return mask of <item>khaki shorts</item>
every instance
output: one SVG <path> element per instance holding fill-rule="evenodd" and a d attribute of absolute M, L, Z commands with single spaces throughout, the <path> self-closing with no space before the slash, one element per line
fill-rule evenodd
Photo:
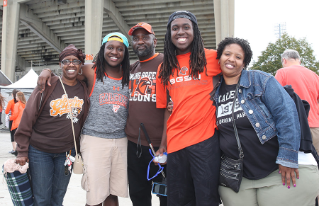
<path fill-rule="evenodd" d="M 310 129 L 312 136 L 313 144 L 318 154 L 319 154 L 319 128 L 313 127 L 315 128 L 310 128 Z"/>
<path fill-rule="evenodd" d="M 282 185 L 281 176 L 278 172 L 278 169 L 266 177 L 259 180 L 250 180 L 243 177 L 239 192 L 235 193 L 234 191 L 227 187 L 219 186 L 219 192 L 224 206 L 286 206 L 315 206 L 315 199 L 318 193 L 319 189 L 319 174 L 317 166 L 309 165 L 299 165 L 299 176 L 300 178 L 296 180 L 296 187 L 293 187 L 291 180 L 291 188 L 289 189 L 285 186 Z"/>
<path fill-rule="evenodd" d="M 128 187 L 127 164 L 127 138 L 113 139 L 108 139 L 90 136 L 88 135 L 82 135 L 80 143 L 81 147 L 81 152 L 84 163 L 84 171 L 81 184 L 83 189 L 87 191 L 86 196 L 86 203 L 89 205 L 96 205 L 102 203 L 110 194 L 122 197 L 128 197 Z"/>

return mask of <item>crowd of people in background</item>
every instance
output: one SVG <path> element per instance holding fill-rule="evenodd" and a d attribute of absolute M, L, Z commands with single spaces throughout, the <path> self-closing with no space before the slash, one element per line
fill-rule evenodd
<path fill-rule="evenodd" d="M 16 89 L 13 89 L 12 94 L 11 92 L 12 99 L 8 101 L 7 105 L 4 97 L 0 93 L 0 116 L 1 118 L 2 116 L 2 111 L 4 107 L 5 109 L 5 114 L 6 114 L 8 118 L 6 119 L 9 121 L 8 126 L 10 133 L 11 140 L 12 146 L 12 150 L 8 152 L 16 156 L 17 156 L 16 145 L 17 145 L 14 138 L 15 133 L 20 123 L 23 112 L 25 107 L 26 101 L 26 99 L 24 93 Z M 3 123 L 0 117 L 0 119 L 0 125 L 3 124 Z"/>
<path fill-rule="evenodd" d="M 167 184 L 167 195 L 158 195 L 161 206 L 217 206 L 222 202 L 224 206 L 282 205 L 313 206 L 319 191 L 318 153 L 319 145 L 319 78 L 317 74 L 302 66 L 298 52 L 294 50 L 286 50 L 282 55 L 283 68 L 277 71 L 276 77 L 261 71 L 247 69 L 252 57 L 252 51 L 248 41 L 239 38 L 227 37 L 218 44 L 217 50 L 206 49 L 194 14 L 187 11 L 177 11 L 168 16 L 163 55 L 155 51 L 157 41 L 155 32 L 150 24 L 141 22 L 133 26 L 128 33 L 130 41 L 122 33 L 112 32 L 103 38 L 101 47 L 92 64 L 84 64 L 85 55 L 71 43 L 58 55 L 62 74 L 60 78 L 47 69 L 41 71 L 37 85 L 27 103 L 23 93 L 13 89 L 12 98 L 7 104 L 5 113 L 10 115 L 11 153 L 17 155 L 16 163 L 22 165 L 29 161 L 31 180 L 35 206 L 49 205 L 62 206 L 73 167 L 65 167 L 65 158 L 74 157 L 76 148 L 81 152 L 84 168 L 81 184 L 86 193 L 86 205 L 114 206 L 119 205 L 118 197 L 130 197 L 134 206 L 151 206 L 152 181 Z M 243 177 L 238 193 L 219 183 L 221 156 L 225 156 L 235 159 L 243 158 Z M 167 162 L 161 163 L 153 159 L 153 154 L 149 150 L 151 140 L 158 158 L 167 155 Z M 136 62 L 130 65 L 128 48 L 130 42 L 138 58 Z M 0 95 L 0 116 L 4 105 L 4 98 Z M 239 155 L 237 136 L 240 140 L 243 156 Z M 161 176 L 161 169 L 166 175 L 166 179 Z M 153 181 L 146 177 L 156 175 Z M 293 88 L 283 88 L 289 84 Z"/>
<path fill-rule="evenodd" d="M 5 99 L 0 92 L 0 124 L 1 126 L 3 124 L 2 120 L 1 116 L 2 118 L 2 112 L 5 105 Z"/>
<path fill-rule="evenodd" d="M 6 107 L 5 113 L 8 115 L 11 115 L 13 113 L 14 109 L 14 106 L 16 102 L 17 104 L 16 95 L 18 91 L 19 90 L 14 89 L 12 92 L 12 98 L 8 103 Z M 11 139 L 12 146 L 12 150 L 8 153 L 16 154 L 16 142 L 14 140 L 14 130 L 12 130 L 12 125 L 13 121 L 9 119 L 9 127 Z"/>

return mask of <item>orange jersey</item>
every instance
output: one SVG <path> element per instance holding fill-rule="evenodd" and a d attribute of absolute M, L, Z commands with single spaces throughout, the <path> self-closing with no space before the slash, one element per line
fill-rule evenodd
<path fill-rule="evenodd" d="M 11 110 L 11 114 L 12 114 L 14 110 L 14 106 L 15 104 L 14 99 L 11 99 L 8 103 L 8 104 L 5 111 L 6 115 L 7 113 L 8 115 Z"/>
<path fill-rule="evenodd" d="M 15 104 L 14 105 L 14 110 L 10 118 L 10 120 L 14 121 L 13 122 L 12 124 L 11 131 L 12 131 L 17 128 L 18 128 L 19 125 L 21 120 L 22 116 L 25 106 L 25 104 L 24 104 L 20 101 Z"/>
<path fill-rule="evenodd" d="M 157 75 L 156 102 L 157 108 L 166 108 L 167 104 L 167 90 L 174 104 L 173 112 L 167 122 L 167 148 L 168 154 L 203 141 L 213 136 L 216 128 L 216 117 L 215 113 L 216 109 L 213 103 L 210 99 L 210 94 L 219 79 L 215 76 L 221 73 L 217 58 L 217 52 L 214 50 L 205 49 L 205 53 L 207 61 L 207 76 L 205 71 L 200 74 L 198 79 L 195 79 L 189 75 L 189 63 L 190 53 L 176 56 L 181 68 L 180 70 L 176 70 L 170 77 L 170 81 L 165 88 L 160 78 L 158 78 L 159 70 Z"/>

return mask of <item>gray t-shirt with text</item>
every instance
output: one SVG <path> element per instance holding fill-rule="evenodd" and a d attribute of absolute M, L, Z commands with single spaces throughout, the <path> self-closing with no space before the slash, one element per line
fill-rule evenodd
<path fill-rule="evenodd" d="M 82 133 L 86 135 L 110 139 L 115 139 L 122 138 L 126 136 L 124 130 L 126 123 L 128 110 L 129 91 L 127 85 L 122 89 L 121 79 L 117 79 L 110 77 L 104 77 L 103 81 L 95 79 L 95 84 L 92 89 L 90 96 L 90 107 L 88 116 L 85 123 L 83 127 Z"/>

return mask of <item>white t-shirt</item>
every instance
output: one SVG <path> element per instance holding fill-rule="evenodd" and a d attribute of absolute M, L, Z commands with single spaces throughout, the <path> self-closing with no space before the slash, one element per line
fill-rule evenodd
<path fill-rule="evenodd" d="M 317 163 L 315 159 L 311 153 L 305 153 L 301 151 L 299 151 L 298 154 L 298 164 L 301 165 L 313 165 L 317 166 Z"/>

